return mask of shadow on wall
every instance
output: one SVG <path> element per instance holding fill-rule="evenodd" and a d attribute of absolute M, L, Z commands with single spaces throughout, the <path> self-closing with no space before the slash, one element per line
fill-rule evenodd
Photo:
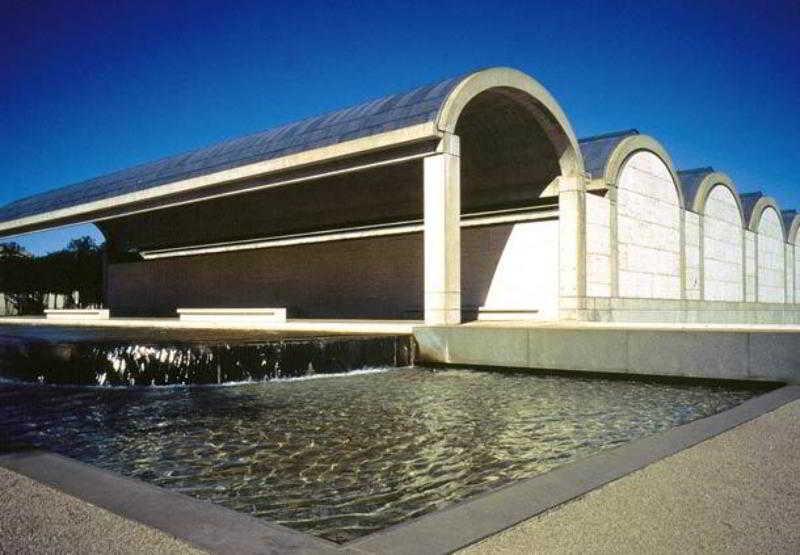
<path fill-rule="evenodd" d="M 486 228 L 466 229 L 462 231 L 462 301 L 465 312 L 465 319 L 474 319 L 481 308 L 490 313 L 508 313 L 513 314 L 528 313 L 528 318 L 549 319 L 558 317 L 558 220 L 547 220 Z"/>
<path fill-rule="evenodd" d="M 108 271 L 110 305 L 115 316 L 146 316 L 173 317 L 177 308 L 210 307 L 288 307 L 289 316 L 295 318 L 355 318 L 420 319 L 423 315 L 423 261 L 422 234 L 412 234 L 220 254 L 172 258 L 110 265 Z M 462 230 L 462 301 L 467 319 L 475 318 L 479 307 L 488 305 L 504 309 L 555 309 L 557 304 L 557 220 L 468 228 Z"/>

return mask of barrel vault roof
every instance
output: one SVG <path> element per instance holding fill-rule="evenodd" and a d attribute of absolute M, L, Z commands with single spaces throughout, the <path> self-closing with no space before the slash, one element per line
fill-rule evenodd
<path fill-rule="evenodd" d="M 169 183 L 297 153 L 433 121 L 450 93 L 465 76 L 459 76 L 397 94 L 362 103 L 352 107 L 299 121 L 182 154 L 143 164 L 18 200 L 0 208 L 0 223 L 140 191 Z"/>

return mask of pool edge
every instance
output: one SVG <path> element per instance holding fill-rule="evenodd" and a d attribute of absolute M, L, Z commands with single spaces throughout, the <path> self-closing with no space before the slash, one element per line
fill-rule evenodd
<path fill-rule="evenodd" d="M 429 553 L 449 553 L 471 545 L 545 512 L 584 495 L 607 484 L 764 415 L 800 398 L 800 386 L 786 385 L 748 400 L 728 410 L 655 434 L 645 437 L 559 467 L 547 472 L 462 501 L 438 511 L 407 521 L 344 544 L 362 553 L 401 554 Z"/>
<path fill-rule="evenodd" d="M 679 452 L 777 409 L 800 398 L 800 386 L 788 385 L 748 400 L 730 409 L 562 466 L 547 472 L 462 501 L 445 508 L 340 545 L 323 539 L 131 478 L 124 477 L 60 455 L 41 450 L 18 451 L 0 455 L 0 466 L 128 519 L 159 530 L 196 547 L 215 553 L 421 553 L 449 553 L 477 542 Z"/>

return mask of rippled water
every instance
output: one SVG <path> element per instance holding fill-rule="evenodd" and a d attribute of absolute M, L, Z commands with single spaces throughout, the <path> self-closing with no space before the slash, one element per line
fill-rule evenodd
<path fill-rule="evenodd" d="M 0 383 L 0 420 L 6 440 L 33 443 L 92 464 L 339 542 L 346 541 L 513 481 L 529 477 L 618 444 L 725 410 L 753 396 L 757 391 L 702 385 L 668 384 L 536 376 L 532 374 L 459 370 L 436 371 L 416 368 L 329 378 L 215 387 L 115 388 L 74 388 Z"/>

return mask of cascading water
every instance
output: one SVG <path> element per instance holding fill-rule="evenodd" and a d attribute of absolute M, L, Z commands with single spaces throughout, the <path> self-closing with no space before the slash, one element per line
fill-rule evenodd
<path fill-rule="evenodd" d="M 367 367 L 388 366 L 397 367 L 413 365 L 414 352 L 413 338 L 407 336 L 293 338 L 257 342 L 204 344 L 172 342 L 141 342 L 49 341 L 32 338 L 2 336 L 0 340 L 0 377 L 52 384 L 120 385 L 220 384 L 230 382 L 263 381 L 281 378 L 299 377 L 317 373 L 339 373 Z"/>

